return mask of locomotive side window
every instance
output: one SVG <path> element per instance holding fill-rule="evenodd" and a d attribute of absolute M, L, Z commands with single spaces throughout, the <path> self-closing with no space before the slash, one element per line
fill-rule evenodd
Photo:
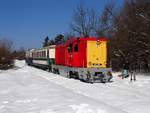
<path fill-rule="evenodd" d="M 74 52 L 78 52 L 78 44 L 75 44 L 74 48 Z"/>
<path fill-rule="evenodd" d="M 72 53 L 72 44 L 70 43 L 68 47 L 68 53 Z"/>

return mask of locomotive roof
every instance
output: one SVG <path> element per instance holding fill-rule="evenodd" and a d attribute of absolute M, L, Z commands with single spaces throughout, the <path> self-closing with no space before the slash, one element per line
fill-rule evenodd
<path fill-rule="evenodd" d="M 108 40 L 104 37 L 74 37 L 67 40 L 78 40 L 76 39 L 83 40 L 106 40 L 104 41 Z"/>
<path fill-rule="evenodd" d="M 88 38 L 84 37 L 76 37 L 69 39 L 65 42 L 73 42 L 78 40 L 81 41 L 96 41 L 97 40 L 102 41 L 106 41 L 108 40 L 104 37 L 97 37 L 99 38 L 95 37 L 86 37 Z"/>
<path fill-rule="evenodd" d="M 99 41 L 97 40 L 102 41 L 107 41 L 107 38 L 103 37 L 74 37 L 72 38 L 71 38 L 67 40 L 66 41 L 66 42 L 59 44 L 57 44 L 57 48 L 59 46 L 65 46 L 66 44 L 73 43 L 77 41 Z"/>

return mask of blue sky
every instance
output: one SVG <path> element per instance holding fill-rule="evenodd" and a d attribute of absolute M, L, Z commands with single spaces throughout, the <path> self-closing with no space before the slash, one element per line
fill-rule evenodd
<path fill-rule="evenodd" d="M 0 39 L 2 38 L 6 38 L 14 42 L 13 43 L 14 48 L 18 48 L 22 47 L 27 48 L 37 48 L 42 46 L 42 42 L 46 36 L 49 36 L 49 38 L 54 37 L 58 34 L 62 33 L 63 34 L 69 31 L 69 24 L 71 21 L 73 13 L 73 11 L 76 7 L 80 0 L 0 0 Z M 107 3 L 112 0 L 83 0 L 86 6 L 94 8 L 98 11 L 96 12 L 101 12 L 101 11 L 106 3 Z M 119 6 L 122 2 L 122 0 L 116 0 L 116 1 Z"/>

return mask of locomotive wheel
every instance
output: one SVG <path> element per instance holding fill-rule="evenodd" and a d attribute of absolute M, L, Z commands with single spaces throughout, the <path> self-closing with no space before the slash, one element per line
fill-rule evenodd
<path fill-rule="evenodd" d="M 56 73 L 59 74 L 60 74 L 59 71 L 59 69 L 56 69 Z"/>
<path fill-rule="evenodd" d="M 86 76 L 87 77 L 86 80 L 87 83 L 92 83 L 93 85 L 93 80 L 89 71 L 88 72 Z"/>
<path fill-rule="evenodd" d="M 75 79 L 79 79 L 79 75 L 77 71 L 76 73 L 75 71 L 74 76 Z"/>
<path fill-rule="evenodd" d="M 91 77 L 89 76 L 87 76 L 86 81 L 88 83 L 94 84 L 93 83 L 93 81 Z"/>
<path fill-rule="evenodd" d="M 101 81 L 102 83 L 106 83 L 107 79 L 106 81 L 106 78 L 102 78 Z"/>
<path fill-rule="evenodd" d="M 93 84 L 93 80 L 91 79 L 86 79 L 86 82 L 89 83 Z"/>

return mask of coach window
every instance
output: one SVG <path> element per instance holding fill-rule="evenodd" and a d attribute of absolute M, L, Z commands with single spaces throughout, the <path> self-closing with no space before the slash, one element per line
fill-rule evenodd
<path fill-rule="evenodd" d="M 41 59 L 43 56 L 43 51 L 41 51 Z"/>
<path fill-rule="evenodd" d="M 44 59 L 46 56 L 46 51 L 44 51 Z"/>
<path fill-rule="evenodd" d="M 74 48 L 74 52 L 78 52 L 78 44 L 75 44 Z"/>
<path fill-rule="evenodd" d="M 41 58 L 43 58 L 43 51 L 41 51 Z"/>
<path fill-rule="evenodd" d="M 42 58 L 44 58 L 44 51 L 42 51 Z"/>
<path fill-rule="evenodd" d="M 37 58 L 39 58 L 39 52 L 37 52 Z"/>
<path fill-rule="evenodd" d="M 41 58 L 41 50 L 39 53 L 39 57 Z"/>
<path fill-rule="evenodd" d="M 37 58 L 38 54 L 39 53 L 35 52 L 35 58 Z"/>
<path fill-rule="evenodd" d="M 41 51 L 41 59 L 43 56 L 43 51 Z"/>
<path fill-rule="evenodd" d="M 43 50 L 43 58 L 45 58 L 45 54 Z"/>
<path fill-rule="evenodd" d="M 45 57 L 44 52 L 43 50 L 42 53 L 43 54 L 42 57 L 44 58 Z"/>
<path fill-rule="evenodd" d="M 68 53 L 72 53 L 72 44 L 70 43 L 68 47 Z"/>

